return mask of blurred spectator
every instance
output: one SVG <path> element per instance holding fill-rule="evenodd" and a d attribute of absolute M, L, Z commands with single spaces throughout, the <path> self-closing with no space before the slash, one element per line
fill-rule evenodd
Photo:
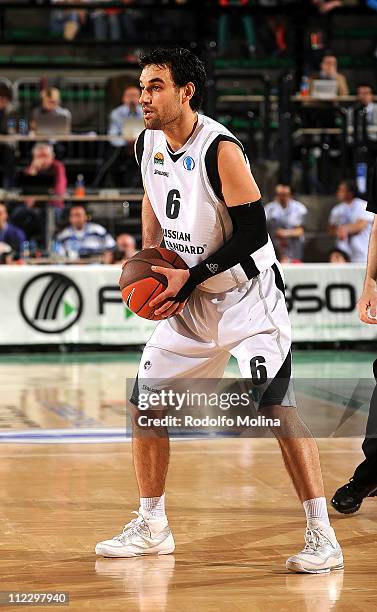
<path fill-rule="evenodd" d="M 367 256 L 369 237 L 374 218 L 374 214 L 366 211 L 367 202 L 355 196 L 357 192 L 356 182 L 350 180 L 345 180 L 340 183 L 336 194 L 339 203 L 331 210 L 328 229 L 329 234 L 336 238 L 336 249 L 343 251 L 347 254 L 351 262 L 358 262 L 363 263 L 367 261 Z"/>
<path fill-rule="evenodd" d="M 284 263 L 302 261 L 303 256 L 304 236 L 304 227 L 307 210 L 304 204 L 292 198 L 292 193 L 290 185 L 278 184 L 275 190 L 275 199 L 265 206 L 265 210 L 268 228 L 272 239 L 277 249 L 280 261 Z"/>
<path fill-rule="evenodd" d="M 16 129 L 17 116 L 12 105 L 12 99 L 13 97 L 11 89 L 4 84 L 0 84 L 0 134 L 5 135 L 15 133 Z M 8 144 L 0 143 L 0 166 L 2 170 L 2 187 L 5 189 L 11 189 L 15 184 L 15 148 L 13 144 Z"/>
<path fill-rule="evenodd" d="M 11 215 L 11 219 L 12 223 L 24 232 L 28 241 L 40 246 L 44 247 L 45 245 L 43 210 L 34 206 L 35 203 L 34 198 L 25 198 L 24 202 L 16 206 Z"/>
<path fill-rule="evenodd" d="M 129 119 L 138 119 L 143 120 L 143 114 L 141 104 L 139 103 L 140 93 L 140 89 L 135 85 L 127 85 L 124 89 L 122 97 L 122 104 L 111 111 L 109 119 L 109 125 L 108 134 L 111 136 L 122 136 L 125 130 L 125 127 Z M 117 147 L 121 147 L 129 144 L 133 145 L 136 138 L 135 138 L 129 143 L 122 138 L 114 138 L 111 142 L 112 146 Z"/>
<path fill-rule="evenodd" d="M 343 264 L 348 263 L 350 262 L 350 258 L 348 254 L 342 250 L 340 249 L 335 248 L 330 251 L 328 258 L 329 263 L 336 264 Z"/>
<path fill-rule="evenodd" d="M 66 41 L 73 41 L 77 36 L 82 26 L 85 22 L 87 18 L 87 11 L 84 9 L 56 9 L 51 11 L 50 20 L 50 28 L 53 35 L 63 36 Z M 72 0 L 51 0 L 52 4 L 60 5 L 69 3 L 72 4 Z M 84 4 L 86 0 L 75 0 L 75 4 Z"/>
<path fill-rule="evenodd" d="M 309 79 L 309 94 L 313 99 L 304 102 L 301 111 L 301 116 L 304 127 L 319 128 L 319 129 L 335 127 L 335 122 L 338 111 L 338 106 L 336 96 L 344 96 L 349 94 L 348 85 L 346 79 L 342 74 L 338 73 L 337 66 L 337 59 L 332 52 L 326 52 L 322 58 L 319 71 L 312 74 Z M 334 94 L 329 93 L 329 98 L 325 100 L 324 98 L 318 97 L 317 86 L 316 88 L 315 81 L 335 81 Z M 336 137 L 331 143 L 331 148 L 337 148 Z"/>
<path fill-rule="evenodd" d="M 250 14 L 243 13 L 243 14 L 237 16 L 235 22 L 238 26 L 241 22 L 245 38 L 244 44 L 249 55 L 252 56 L 256 53 L 256 37 L 254 19 Z M 217 27 L 217 35 L 218 53 L 221 55 L 226 54 L 230 40 L 231 15 L 228 12 L 224 12 L 219 17 Z M 230 4 L 242 6 L 250 4 L 249 0 L 219 0 L 219 4 L 222 6 L 226 6 Z"/>
<path fill-rule="evenodd" d="M 136 21 L 143 16 L 142 12 L 133 8 L 127 8 L 127 10 L 123 10 L 119 8 L 113 8 L 109 9 L 97 9 L 91 12 L 90 16 L 93 24 L 95 40 L 100 40 L 121 41 L 123 36 L 127 44 L 134 43 L 138 39 Z M 131 0 L 119 0 L 125 4 L 130 5 L 137 4 Z M 111 0 L 105 0 L 105 2 L 111 2 Z M 98 0 L 103 3 L 103 0 Z"/>
<path fill-rule="evenodd" d="M 362 130 L 362 123 L 360 126 L 358 122 L 362 122 L 362 116 L 360 112 L 362 109 L 365 113 L 367 131 L 367 136 L 368 140 L 375 141 L 377 140 L 377 132 L 368 128 L 375 128 L 377 131 L 377 105 L 373 100 L 373 90 L 371 85 L 362 83 L 357 86 L 357 100 L 354 106 L 348 110 L 348 120 L 349 126 L 354 126 L 355 120 L 356 119 L 356 130 Z"/>
<path fill-rule="evenodd" d="M 4 242 L 0 242 L 0 265 L 7 265 L 12 264 L 12 250 L 10 246 L 6 243 Z"/>
<path fill-rule="evenodd" d="M 10 246 L 14 255 L 14 258 L 18 259 L 21 254 L 23 243 L 26 237 L 23 231 L 14 225 L 8 222 L 8 212 L 4 203 L 0 203 L 0 243 L 4 243 Z"/>
<path fill-rule="evenodd" d="M 236 16 L 234 20 L 234 25 L 239 28 L 242 26 L 244 37 L 243 45 L 248 56 L 252 57 L 257 53 L 261 55 L 280 55 L 288 52 L 286 19 L 284 15 L 267 15 L 263 23 L 257 21 L 252 13 L 255 4 L 268 7 L 276 6 L 282 3 L 271 0 L 260 0 L 256 3 L 255 0 L 218 0 L 219 6 L 251 6 L 252 8 L 249 13 L 244 12 Z M 219 15 L 217 26 L 217 35 L 218 53 L 223 55 L 228 52 L 230 40 L 230 32 L 233 18 L 231 12 L 225 12 Z M 289 0 L 283 3 L 290 4 Z"/>
<path fill-rule="evenodd" d="M 47 113 L 57 116 L 64 117 L 71 123 L 72 118 L 71 113 L 68 109 L 60 106 L 61 97 L 59 89 L 52 87 L 43 89 L 40 94 L 41 102 L 40 107 L 36 108 L 32 111 L 32 116 L 30 124 L 30 128 L 34 131 L 37 127 L 39 118 Z"/>
<path fill-rule="evenodd" d="M 116 247 L 113 253 L 113 264 L 121 262 L 123 263 L 134 256 L 138 251 L 136 247 L 136 241 L 134 237 L 129 234 L 124 233 L 119 235 L 116 239 Z"/>
<path fill-rule="evenodd" d="M 86 209 L 82 204 L 75 204 L 70 208 L 69 219 L 69 225 L 62 232 L 58 234 L 55 245 L 56 254 L 68 257 L 73 260 L 102 254 L 104 263 L 112 263 L 113 253 L 115 246 L 115 241 L 103 226 L 89 221 Z"/>
<path fill-rule="evenodd" d="M 122 104 L 111 111 L 109 118 L 109 122 L 108 135 L 114 136 L 109 145 L 109 149 L 108 158 L 94 181 L 94 186 L 99 186 L 107 173 L 110 172 L 112 176 L 114 184 L 121 187 L 139 187 L 140 183 L 140 174 L 136 162 L 133 148 L 135 140 L 144 127 L 142 107 L 139 102 L 140 92 L 139 88 L 135 85 L 127 85 L 124 89 L 122 97 Z"/>
<path fill-rule="evenodd" d="M 328 52 L 323 55 L 321 63 L 319 72 L 314 74 L 310 78 L 310 94 L 312 94 L 312 85 L 314 80 L 337 80 L 337 96 L 345 96 L 349 94 L 349 90 L 347 82 L 345 76 L 339 73 L 338 70 L 337 58 L 332 52 Z"/>
<path fill-rule="evenodd" d="M 45 179 L 47 188 L 53 181 L 53 191 L 56 196 L 64 195 L 67 187 L 67 182 L 65 166 L 62 162 L 55 159 L 55 155 L 52 146 L 46 143 L 37 143 L 32 150 L 32 162 L 24 171 L 26 176 L 33 177 L 37 176 L 40 181 Z M 64 199 L 53 199 L 48 203 L 58 209 L 64 209 Z"/>

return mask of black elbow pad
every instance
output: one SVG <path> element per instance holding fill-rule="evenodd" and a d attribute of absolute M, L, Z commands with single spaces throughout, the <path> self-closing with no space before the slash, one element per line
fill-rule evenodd
<path fill-rule="evenodd" d="M 260 200 L 250 203 L 228 208 L 229 214 L 232 220 L 234 230 L 242 244 L 241 249 L 248 252 L 246 256 L 264 246 L 268 242 L 268 237 L 266 217 L 261 198 Z"/>

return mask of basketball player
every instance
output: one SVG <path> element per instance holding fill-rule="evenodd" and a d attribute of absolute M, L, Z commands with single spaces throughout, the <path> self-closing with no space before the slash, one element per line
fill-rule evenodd
<path fill-rule="evenodd" d="M 287 385 L 272 384 L 277 380 L 289 380 L 291 372 L 291 333 L 284 295 L 284 284 L 271 241 L 267 233 L 265 215 L 259 190 L 252 175 L 241 144 L 224 126 L 199 113 L 206 76 L 203 66 L 196 56 L 186 49 L 158 49 L 141 58 L 141 101 L 146 128 L 137 141 L 135 149 L 145 188 L 142 210 L 143 248 L 158 246 L 164 236 L 166 246 L 180 254 L 189 266 L 188 271 L 155 267 L 155 271 L 165 275 L 168 281 L 167 289 L 149 303 L 166 319 L 158 324 L 143 352 L 138 375 L 140 381 L 168 378 L 220 378 L 231 354 L 237 359 L 242 377 L 250 379 L 255 375 L 255 369 L 262 365 L 269 381 L 260 403 L 260 411 L 284 422 L 285 436 L 276 433 L 285 464 L 306 514 L 305 549 L 287 560 L 287 568 L 294 572 L 320 573 L 343 567 L 343 555 L 328 518 L 317 447 L 310 433 L 299 417 Z M 169 458 L 169 441 L 166 432 L 156 437 L 140 435 L 137 417 L 134 421 L 133 455 L 140 496 L 139 516 L 125 526 L 122 534 L 96 545 L 97 554 L 110 557 L 129 557 L 148 554 L 166 554 L 174 551 L 175 545 L 165 512 L 165 483 Z M 131 398 L 134 413 L 138 411 L 138 386 L 137 382 Z"/>
<path fill-rule="evenodd" d="M 377 385 L 372 394 L 366 430 L 366 435 L 362 445 L 365 458 L 356 468 L 352 477 L 349 482 L 339 488 L 335 493 L 331 501 L 332 506 L 339 512 L 345 514 L 351 514 L 359 510 L 365 497 L 377 497 Z M 368 200 L 367 211 L 375 213 L 375 216 L 369 241 L 367 267 L 363 291 L 358 304 L 358 312 L 360 320 L 367 324 L 377 324 L 377 202 L 377 161 L 375 161 L 368 182 Z M 374 376 L 377 383 L 377 359 L 373 365 Z"/>

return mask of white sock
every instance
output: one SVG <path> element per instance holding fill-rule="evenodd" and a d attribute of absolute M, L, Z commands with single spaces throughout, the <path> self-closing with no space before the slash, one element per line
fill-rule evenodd
<path fill-rule="evenodd" d="M 141 510 L 148 514 L 151 517 L 156 518 L 160 518 L 165 517 L 165 493 L 160 497 L 140 497 L 140 506 Z"/>
<path fill-rule="evenodd" d="M 319 520 L 327 525 L 330 525 L 327 508 L 326 497 L 319 497 L 304 501 L 303 504 L 306 516 L 307 522 L 309 525 L 310 520 L 315 519 Z"/>

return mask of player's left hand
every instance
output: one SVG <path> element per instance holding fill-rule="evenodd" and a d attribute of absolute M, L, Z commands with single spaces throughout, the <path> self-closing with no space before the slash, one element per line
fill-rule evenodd
<path fill-rule="evenodd" d="M 374 282 L 372 286 L 367 284 L 364 288 L 362 295 L 357 303 L 357 307 L 359 315 L 360 320 L 365 323 L 370 324 L 377 324 L 377 292 L 376 287 Z"/>
<path fill-rule="evenodd" d="M 152 266 L 153 271 L 163 275 L 167 278 L 168 284 L 165 290 L 149 303 L 149 307 L 152 308 L 157 306 L 166 300 L 167 300 L 165 304 L 155 311 L 155 316 L 161 316 L 164 318 L 178 314 L 183 310 L 187 300 L 182 303 L 173 301 L 168 299 L 177 295 L 177 294 L 187 281 L 190 275 L 188 270 L 168 268 L 157 266 Z"/>

